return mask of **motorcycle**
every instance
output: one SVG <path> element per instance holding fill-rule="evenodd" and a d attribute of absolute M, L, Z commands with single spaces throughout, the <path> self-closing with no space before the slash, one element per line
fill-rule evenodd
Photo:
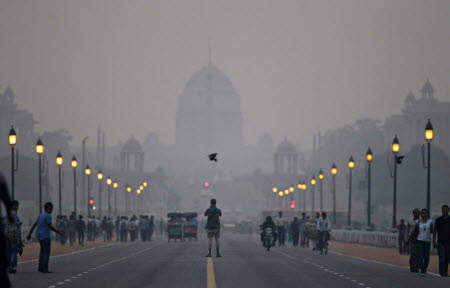
<path fill-rule="evenodd" d="M 275 245 L 274 244 L 275 240 L 274 241 L 275 235 L 275 231 L 274 233 L 273 229 L 268 227 L 269 228 L 265 228 L 263 232 L 263 246 L 268 250 L 266 251 L 270 251 L 270 248 Z"/>

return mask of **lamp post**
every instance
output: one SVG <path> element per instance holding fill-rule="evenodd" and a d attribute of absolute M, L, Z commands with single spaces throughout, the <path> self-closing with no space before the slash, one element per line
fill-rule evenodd
<path fill-rule="evenodd" d="M 371 166 L 373 159 L 373 154 L 371 148 L 369 147 L 366 153 L 366 158 L 368 165 L 368 193 L 367 212 L 367 225 L 369 229 L 371 226 Z"/>
<path fill-rule="evenodd" d="M 126 197 L 126 202 L 125 204 L 126 208 L 125 206 L 126 213 L 129 213 L 130 207 L 130 197 L 132 190 L 132 189 L 127 183 L 126 187 L 127 185 L 126 192 L 127 192 Z"/>
<path fill-rule="evenodd" d="M 313 216 L 314 218 L 315 210 L 315 184 L 317 183 L 315 177 L 316 176 L 312 176 L 310 183 L 311 183 L 312 187 L 312 219 L 314 219 Z"/>
<path fill-rule="evenodd" d="M 348 163 L 349 173 L 349 187 L 348 206 L 348 217 L 347 224 L 350 229 L 351 227 L 351 205 L 352 187 L 352 171 L 355 165 L 355 163 L 353 158 L 352 155 L 349 159 Z"/>
<path fill-rule="evenodd" d="M 12 125 L 9 134 L 8 140 L 11 147 L 11 186 L 12 200 L 15 200 L 15 195 L 14 176 L 15 170 L 14 159 L 15 155 L 14 150 L 14 148 L 17 142 L 17 135 Z"/>
<path fill-rule="evenodd" d="M 36 144 L 36 152 L 38 155 L 38 159 L 39 159 L 38 163 L 39 167 L 38 169 L 39 179 L 39 213 L 42 214 L 42 173 L 41 169 L 42 155 L 44 152 L 44 146 L 40 138 L 39 138 Z"/>
<path fill-rule="evenodd" d="M 319 176 L 318 174 L 319 179 L 319 183 L 320 197 L 320 209 L 323 213 L 323 183 L 324 175 L 322 169 L 319 170 Z"/>
<path fill-rule="evenodd" d="M 86 142 L 88 139 L 88 137 L 84 137 L 82 140 L 82 161 L 81 166 L 82 168 L 85 167 L 86 163 Z M 81 203 L 85 203 L 86 192 L 85 187 L 85 177 L 81 177 Z M 88 208 L 86 211 L 86 212 L 89 217 L 89 206 L 86 207 Z M 87 201 L 88 203 L 90 199 L 88 197 Z M 83 211 L 83 209 L 80 210 Z"/>
<path fill-rule="evenodd" d="M 108 189 L 108 219 L 111 215 L 111 190 L 112 180 L 110 176 L 109 175 L 106 181 Z"/>
<path fill-rule="evenodd" d="M 336 193 L 335 186 L 336 188 L 336 183 L 335 179 L 337 174 L 338 174 L 338 170 L 334 162 L 332 165 L 331 171 L 332 177 L 332 184 L 333 202 L 333 224 L 336 225 Z"/>
<path fill-rule="evenodd" d="M 99 215 L 100 219 L 102 215 L 102 207 L 101 198 L 102 200 L 101 196 L 102 184 L 103 174 L 101 170 L 100 169 L 97 175 L 97 177 L 99 181 Z"/>
<path fill-rule="evenodd" d="M 113 184 L 114 192 L 114 218 L 118 217 L 117 216 L 117 194 L 118 182 L 116 181 L 115 180 Z"/>
<path fill-rule="evenodd" d="M 307 185 L 303 182 L 302 182 L 303 198 L 303 211 L 306 215 L 306 193 Z"/>
<path fill-rule="evenodd" d="M 76 188 L 76 173 L 77 163 L 78 165 L 75 155 L 74 155 L 72 159 L 71 164 L 73 168 L 74 184 L 74 208 L 75 218 L 77 215 L 77 205 Z"/>
<path fill-rule="evenodd" d="M 396 134 L 395 136 L 392 143 L 392 150 L 394 157 L 394 171 L 393 192 L 393 212 L 392 225 L 392 229 L 395 230 L 396 228 L 396 212 L 397 192 L 397 157 L 398 153 L 400 150 L 400 144 Z"/>
<path fill-rule="evenodd" d="M 431 162 L 431 141 L 433 140 L 434 134 L 434 130 L 432 125 L 430 121 L 430 119 L 429 118 L 426 126 L 425 129 L 425 138 L 427 142 L 428 150 L 427 156 L 428 160 L 427 165 L 427 207 L 428 211 L 432 211 L 430 209 L 431 204 L 430 195 L 430 190 Z"/>
<path fill-rule="evenodd" d="M 59 200 L 58 198 L 59 210 L 59 215 L 62 215 L 62 196 L 61 189 L 62 191 L 61 176 L 61 167 L 63 164 L 63 158 L 60 152 L 58 152 L 56 159 L 56 163 L 58 167 L 58 192 Z"/>
<path fill-rule="evenodd" d="M 90 165 L 86 165 L 85 172 L 86 177 L 87 175 L 87 218 L 85 219 L 89 219 L 90 213 L 90 199 L 91 201 L 90 192 L 90 180 L 91 170 L 89 166 Z"/>

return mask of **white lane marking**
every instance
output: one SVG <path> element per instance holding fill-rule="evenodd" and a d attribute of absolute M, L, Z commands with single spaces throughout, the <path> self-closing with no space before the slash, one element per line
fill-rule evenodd
<path fill-rule="evenodd" d="M 276 251 L 272 251 L 274 252 L 285 256 L 291 259 L 296 260 L 297 260 L 297 259 L 289 255 L 282 252 Z"/>
<path fill-rule="evenodd" d="M 61 285 L 66 284 L 63 282 L 59 282 L 56 284 Z"/>
<path fill-rule="evenodd" d="M 77 277 L 83 276 L 83 274 L 78 274 Z"/>
<path fill-rule="evenodd" d="M 366 286 L 365 285 L 364 283 L 358 283 L 358 285 L 362 286 Z"/>
<path fill-rule="evenodd" d="M 114 243 L 106 245 L 94 247 L 86 249 L 76 251 L 64 254 L 56 255 L 50 257 L 50 259 L 53 259 L 62 257 L 69 256 L 73 255 L 88 252 L 97 249 L 104 248 L 112 246 L 119 245 L 119 244 Z M 37 262 L 40 260 L 38 259 L 33 259 L 31 260 L 27 260 L 18 262 L 18 263 L 23 264 L 35 262 Z"/>
<path fill-rule="evenodd" d="M 47 288 L 55 288 L 57 286 L 54 285 L 52 285 Z"/>
<path fill-rule="evenodd" d="M 70 282 L 72 280 L 68 279 L 63 280 L 66 282 Z"/>
<path fill-rule="evenodd" d="M 409 269 L 409 267 L 393 264 L 368 259 L 356 256 L 348 255 L 333 251 L 328 251 L 333 254 L 334 254 L 351 258 L 356 259 L 367 262 L 379 264 L 387 266 L 401 268 L 405 269 Z M 435 276 L 440 277 L 440 275 L 432 272 L 428 272 L 426 273 Z"/>

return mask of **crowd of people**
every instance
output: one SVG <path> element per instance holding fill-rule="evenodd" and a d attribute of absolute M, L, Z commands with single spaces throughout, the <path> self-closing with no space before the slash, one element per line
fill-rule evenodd
<path fill-rule="evenodd" d="M 284 216 L 281 210 L 272 225 L 272 217 L 268 216 L 263 224 L 260 228 L 273 227 L 276 232 L 275 241 L 278 241 L 278 246 L 285 246 L 286 240 L 295 247 L 299 246 L 303 248 L 309 248 L 311 243 L 313 247 L 313 250 L 322 251 L 330 236 L 329 232 L 331 231 L 331 223 L 325 212 L 321 213 L 316 213 L 315 219 L 312 219 L 304 213 L 302 213 L 301 218 L 294 217 L 292 221 L 288 221 Z"/>
<path fill-rule="evenodd" d="M 429 263 L 431 250 L 432 247 L 436 248 L 439 256 L 439 274 L 444 277 L 448 277 L 448 267 L 450 260 L 450 228 L 449 205 L 444 205 L 441 207 L 442 215 L 434 221 L 430 219 L 430 212 L 426 209 L 414 209 L 406 225 L 404 219 L 401 219 L 398 228 L 399 234 L 398 238 L 399 244 L 399 254 L 409 254 L 410 271 L 416 273 L 420 273 L 422 277 L 426 275 Z"/>

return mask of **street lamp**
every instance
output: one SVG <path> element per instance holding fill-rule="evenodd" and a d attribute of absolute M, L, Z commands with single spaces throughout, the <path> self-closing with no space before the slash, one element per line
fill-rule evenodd
<path fill-rule="evenodd" d="M 332 165 L 331 171 L 332 177 L 332 183 L 333 201 L 333 222 L 335 226 L 336 224 L 336 192 L 335 187 L 336 189 L 336 183 L 335 179 L 337 174 L 338 174 L 338 170 L 334 162 Z"/>
<path fill-rule="evenodd" d="M 312 187 L 312 215 L 312 219 L 313 219 L 315 211 L 315 185 L 317 182 L 315 178 L 315 176 L 312 176 L 310 183 L 311 183 Z"/>
<path fill-rule="evenodd" d="M 44 152 L 44 146 L 40 138 L 39 138 L 36 144 L 36 152 L 38 155 L 39 160 L 38 164 L 39 166 L 38 170 L 39 178 L 39 209 L 41 215 L 42 213 L 42 176 L 41 169 L 42 167 L 41 163 L 42 159 L 41 159 Z"/>
<path fill-rule="evenodd" d="M 91 170 L 88 164 L 87 166 L 86 164 L 85 173 L 87 177 L 87 200 L 88 198 L 87 204 L 88 202 L 87 211 L 87 218 L 89 218 L 90 214 L 90 203 L 91 199 L 90 194 L 90 180 Z"/>
<path fill-rule="evenodd" d="M 102 200 L 101 195 L 102 181 L 101 181 L 103 178 L 103 174 L 101 170 L 100 169 L 97 175 L 97 177 L 99 181 L 99 216 L 101 219 L 102 213 L 102 207 L 101 198 Z"/>
<path fill-rule="evenodd" d="M 397 157 L 398 153 L 400 150 L 400 144 L 396 134 L 395 136 L 392 143 L 392 150 L 394 157 L 394 169 L 393 198 L 393 212 L 392 229 L 395 230 L 396 228 L 396 212 L 397 192 Z"/>
<path fill-rule="evenodd" d="M 114 218 L 118 217 L 117 216 L 117 194 L 118 182 L 116 181 L 113 182 L 114 194 Z"/>
<path fill-rule="evenodd" d="M 110 190 L 112 182 L 112 180 L 108 175 L 108 177 L 106 181 L 108 189 L 108 219 L 111 215 L 111 200 L 110 202 L 111 198 L 111 190 Z"/>
<path fill-rule="evenodd" d="M 148 182 L 144 181 L 143 184 L 144 187 L 147 187 L 148 186 Z"/>
<path fill-rule="evenodd" d="M 430 209 L 431 204 L 430 199 L 430 190 L 431 162 L 431 141 L 433 140 L 434 136 L 434 130 L 432 125 L 430 121 L 430 119 L 429 118 L 425 128 L 425 138 L 427 142 L 428 153 L 427 158 L 428 158 L 427 167 L 427 207 L 428 211 L 432 211 Z"/>
<path fill-rule="evenodd" d="M 367 213 L 367 225 L 369 229 L 371 225 L 371 166 L 373 159 L 373 154 L 371 148 L 369 147 L 366 153 L 366 158 L 368 165 L 368 194 Z"/>
<path fill-rule="evenodd" d="M 76 169 L 78 164 L 75 155 L 74 155 L 72 159 L 71 164 L 73 168 L 74 184 L 74 211 L 76 217 L 77 215 L 77 205 L 76 188 Z"/>
<path fill-rule="evenodd" d="M 275 187 L 272 189 L 273 193 L 275 193 L 279 190 Z"/>
<path fill-rule="evenodd" d="M 355 163 L 353 158 L 352 155 L 349 159 L 348 163 L 349 173 L 349 187 L 348 206 L 348 217 L 347 224 L 350 229 L 351 227 L 351 207 L 352 181 L 352 171 L 355 166 Z"/>
<path fill-rule="evenodd" d="M 141 185 L 139 188 L 140 191 L 141 189 L 141 191 L 145 188 Z"/>
<path fill-rule="evenodd" d="M 319 183 L 320 197 L 320 209 L 323 213 L 323 183 L 324 175 L 322 169 L 319 170 L 319 176 L 318 174 L 319 179 Z"/>
<path fill-rule="evenodd" d="M 58 180 L 59 178 L 58 184 L 59 206 L 59 215 L 62 215 L 62 194 L 61 189 L 62 191 L 61 167 L 63 164 L 63 158 L 60 152 L 59 151 L 56 157 L 56 163 L 58 167 Z"/>
<path fill-rule="evenodd" d="M 9 134 L 8 140 L 11 147 L 11 186 L 12 200 L 15 200 L 14 178 L 15 168 L 16 170 L 14 163 L 14 156 L 15 158 L 14 148 L 17 143 L 17 135 L 12 125 Z"/>
<path fill-rule="evenodd" d="M 132 189 L 127 183 L 126 188 L 127 186 L 126 191 L 127 192 L 125 196 L 125 207 L 126 213 L 129 213 L 130 205 L 130 200 Z"/>

